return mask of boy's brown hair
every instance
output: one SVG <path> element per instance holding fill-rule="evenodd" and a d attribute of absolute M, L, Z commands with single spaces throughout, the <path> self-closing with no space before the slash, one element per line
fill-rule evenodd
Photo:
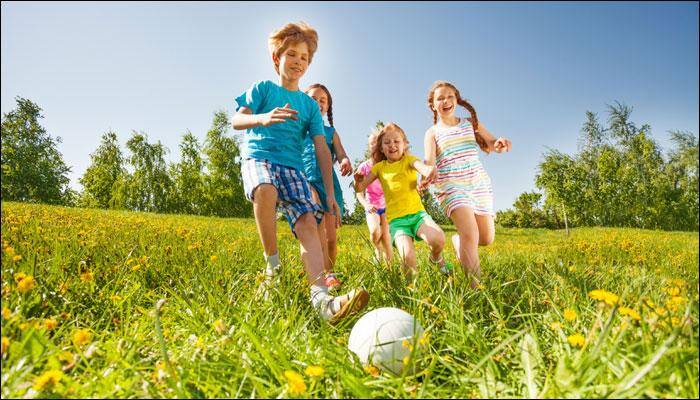
<path fill-rule="evenodd" d="M 304 41 L 307 45 L 309 50 L 309 64 L 311 63 L 313 56 L 317 49 L 318 45 L 318 35 L 315 29 L 305 22 L 301 21 L 297 23 L 289 23 L 271 33 L 268 40 L 269 53 L 277 58 L 291 45 L 295 45 Z M 274 66 L 277 73 L 279 73 L 279 67 L 276 63 Z"/>
<path fill-rule="evenodd" d="M 409 142 L 405 133 L 398 125 L 392 122 L 388 124 L 381 129 L 377 135 L 377 144 L 373 150 L 372 157 L 374 164 L 376 164 L 387 159 L 386 155 L 382 151 L 382 141 L 384 136 L 389 132 L 396 131 L 400 133 L 407 147 L 404 152 L 404 155 L 409 154 L 408 147 Z"/>

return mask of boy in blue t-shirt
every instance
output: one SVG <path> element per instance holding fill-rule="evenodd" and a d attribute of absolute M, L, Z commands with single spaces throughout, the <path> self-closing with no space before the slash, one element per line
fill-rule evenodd
<path fill-rule="evenodd" d="M 317 48 L 318 37 L 316 31 L 304 22 L 288 24 L 272 33 L 269 38 L 269 46 L 274 67 L 279 77 L 278 84 L 270 81 L 255 82 L 245 93 L 235 99 L 238 106 L 232 119 L 234 130 L 246 130 L 242 151 L 242 174 L 246 196 L 254 204 L 254 214 L 267 265 L 262 289 L 267 293 L 280 269 L 276 232 L 276 206 L 282 210 L 302 248 L 301 253 L 311 290 L 311 302 L 322 318 L 333 324 L 365 307 L 370 296 L 364 288 L 357 288 L 342 296 L 331 297 L 323 279 L 323 254 L 316 228 L 323 214 L 319 205 L 313 201 L 309 184 L 303 174 L 302 153 L 305 136 L 311 135 L 321 171 L 329 208 L 336 217 L 336 225 L 340 224 L 339 208 L 334 196 L 331 157 L 325 142 L 323 122 L 318 106 L 313 99 L 299 89 L 299 81 L 306 71 Z"/>

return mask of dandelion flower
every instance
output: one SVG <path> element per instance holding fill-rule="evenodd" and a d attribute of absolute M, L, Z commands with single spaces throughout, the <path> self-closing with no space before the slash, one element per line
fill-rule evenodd
<path fill-rule="evenodd" d="M 5 247 L 5 252 L 8 257 L 13 257 L 15 255 L 14 248 L 10 246 L 6 246 L 8 247 Z"/>
<path fill-rule="evenodd" d="M 624 307 L 620 307 L 619 309 L 619 313 L 624 316 L 628 316 L 637 321 L 641 320 L 641 318 L 639 314 L 634 310 L 630 308 Z"/>
<path fill-rule="evenodd" d="M 12 258 L 14 262 L 17 262 L 22 260 L 22 256 L 20 255 L 16 255 Z"/>
<path fill-rule="evenodd" d="M 217 257 L 216 255 L 212 255 L 210 258 L 211 263 L 215 263 L 217 261 Z"/>
<path fill-rule="evenodd" d="M 43 322 L 43 327 L 47 330 L 53 330 L 58 324 L 58 322 L 53 318 L 48 318 L 50 319 L 45 319 Z"/>
<path fill-rule="evenodd" d="M 573 310 L 568 308 L 566 309 L 565 309 L 563 314 L 564 318 L 568 321 L 572 321 L 576 319 L 577 315 L 577 313 Z"/>
<path fill-rule="evenodd" d="M 405 356 L 403 359 L 403 363 L 404 365 L 408 365 L 410 361 L 410 356 Z"/>
<path fill-rule="evenodd" d="M 43 391 L 52 387 L 56 385 L 60 380 L 62 376 L 62 372 L 58 370 L 52 370 L 44 372 L 41 376 L 36 379 L 33 389 L 39 392 Z"/>
<path fill-rule="evenodd" d="M 8 337 L 2 336 L 1 341 L 1 353 L 2 355 L 6 354 L 7 351 L 9 347 L 10 341 Z"/>
<path fill-rule="evenodd" d="M 139 270 L 142 267 L 138 264 L 137 264 L 133 266 L 132 265 L 132 270 L 135 271 Z"/>
<path fill-rule="evenodd" d="M 35 282 L 34 278 L 30 275 L 29 275 L 27 276 L 26 276 L 17 283 L 17 290 L 22 293 L 25 293 L 31 291 L 35 286 Z"/>
<path fill-rule="evenodd" d="M 364 369 L 366 372 L 375 377 L 379 376 L 380 371 L 376 366 L 369 364 L 371 365 L 366 366 Z"/>
<path fill-rule="evenodd" d="M 323 367 L 317 366 L 310 366 L 305 369 L 305 374 L 311 377 L 319 377 L 323 375 L 325 371 Z"/>
<path fill-rule="evenodd" d="M 14 279 L 16 283 L 18 283 L 22 280 L 27 276 L 25 273 L 19 272 L 14 274 Z"/>
<path fill-rule="evenodd" d="M 583 335 L 579 334 L 574 334 L 567 337 L 567 341 L 573 346 L 575 346 L 582 347 L 585 343 L 585 339 Z"/>
<path fill-rule="evenodd" d="M 2 312 L 2 317 L 3 319 L 8 320 L 11 316 L 11 311 L 9 308 L 5 307 L 3 307 Z"/>
<path fill-rule="evenodd" d="M 85 329 L 80 329 L 76 331 L 75 331 L 72 337 L 74 344 L 80 347 L 88 343 L 92 340 L 92 335 L 89 330 Z"/>
<path fill-rule="evenodd" d="M 589 292 L 589 296 L 595 300 L 606 302 L 605 303 L 610 306 L 613 306 L 619 302 L 619 297 L 614 294 L 604 290 L 594 290 Z"/>
<path fill-rule="evenodd" d="M 284 375 L 287 380 L 289 387 L 289 392 L 292 394 L 304 394 L 307 388 L 302 375 L 294 371 L 288 370 L 284 372 Z"/>
<path fill-rule="evenodd" d="M 213 324 L 214 328 L 216 331 L 216 332 L 220 334 L 224 332 L 226 328 L 225 325 L 221 319 L 217 319 Z"/>
<path fill-rule="evenodd" d="M 87 271 L 83 273 L 80 276 L 81 281 L 85 282 L 89 282 L 93 280 L 94 278 L 93 272 Z"/>

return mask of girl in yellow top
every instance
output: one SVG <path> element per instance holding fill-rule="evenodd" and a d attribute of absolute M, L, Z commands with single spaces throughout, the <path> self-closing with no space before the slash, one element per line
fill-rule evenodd
<path fill-rule="evenodd" d="M 403 130 L 394 123 L 390 123 L 381 130 L 377 138 L 378 145 L 374 147 L 372 157 L 375 164 L 367 176 L 358 171 L 354 175 L 356 192 L 363 192 L 375 179 L 379 179 L 384 193 L 391 237 L 401 258 L 404 272 L 408 275 L 414 275 L 417 271 L 413 240 L 424 240 L 430 248 L 431 254 L 430 261 L 440 266 L 444 274 L 449 272 L 442 257 L 442 252 L 445 242 L 445 236 L 442 230 L 424 210 L 417 188 L 417 172 L 427 181 L 433 179 L 436 171 L 434 166 L 428 166 L 416 157 L 407 152 L 408 140 Z"/>

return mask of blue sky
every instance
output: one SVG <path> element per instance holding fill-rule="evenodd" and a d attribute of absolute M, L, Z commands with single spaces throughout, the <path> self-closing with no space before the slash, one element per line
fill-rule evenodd
<path fill-rule="evenodd" d="M 71 169 L 71 186 L 79 190 L 78 178 L 83 174 L 103 132 L 115 130 L 123 148 L 132 130 L 145 132 L 151 142 L 160 141 L 170 150 L 169 161 L 177 161 L 181 136 L 188 130 L 203 141 L 215 110 L 235 111 L 234 98 L 257 80 L 277 80 L 267 52 L 267 35 L 285 22 L 305 20 L 319 31 L 319 49 L 301 86 L 320 81 L 330 88 L 334 102 L 334 122 L 353 161 L 363 155 L 368 132 L 377 120 L 397 122 L 408 134 L 414 153 L 423 156 L 422 138 L 433 119 L 426 105 L 427 90 L 435 79 L 452 81 L 475 107 L 482 122 L 492 133 L 512 139 L 513 151 L 503 155 L 480 155 L 493 182 L 496 210 L 508 209 L 520 192 L 533 190 L 538 163 L 547 147 L 573 154 L 587 109 L 606 119 L 606 105 L 618 101 L 633 107 L 632 121 L 651 124 L 653 138 L 668 150 L 668 130 L 686 130 L 698 135 L 698 2 L 629 3 L 368 3 L 26 3 L 2 2 L 1 112 L 6 113 L 15 107 L 15 96 L 27 97 L 44 109 L 43 125 L 52 136 L 62 138 L 59 148 Z M 352 193 L 345 191 L 346 202 L 353 203 Z"/>

